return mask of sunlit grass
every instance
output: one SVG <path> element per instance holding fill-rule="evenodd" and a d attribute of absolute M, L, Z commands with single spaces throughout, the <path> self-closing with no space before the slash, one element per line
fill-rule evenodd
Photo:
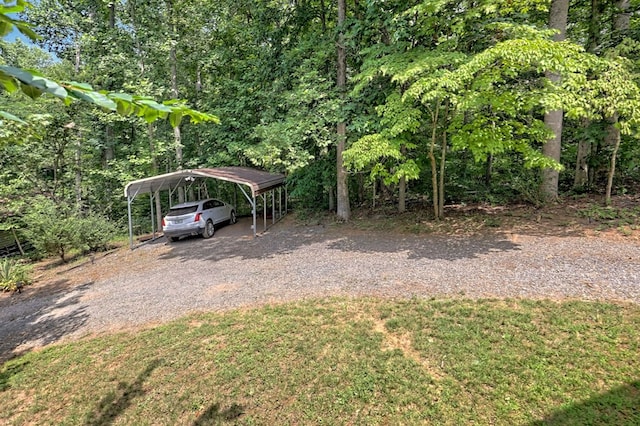
<path fill-rule="evenodd" d="M 639 424 L 640 416 L 640 307 L 580 302 L 431 300 L 387 301 L 371 299 L 331 299 L 215 314 L 196 315 L 159 327 L 130 334 L 118 334 L 50 348 L 9 361 L 0 368 L 1 424 L 213 424 L 229 421 L 240 424 L 522 424 L 545 422 L 556 424 Z"/>

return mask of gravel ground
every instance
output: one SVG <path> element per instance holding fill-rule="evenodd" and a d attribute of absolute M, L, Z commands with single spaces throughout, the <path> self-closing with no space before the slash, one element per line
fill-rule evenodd
<path fill-rule="evenodd" d="M 211 240 L 191 238 L 167 245 L 163 240 L 132 250 L 120 250 L 66 270 L 46 285 L 34 285 L 21 294 L 0 297 L 0 362 L 35 347 L 85 336 L 158 324 L 198 311 L 217 311 L 315 297 L 335 296 L 510 298 L 605 300 L 640 303 L 640 244 L 635 241 L 614 241 L 598 238 L 499 234 L 456 237 L 437 235 L 403 235 L 387 232 L 358 231 L 344 227 L 298 226 L 286 219 L 255 240 L 246 235 L 247 219 L 237 225 L 221 228 Z"/>

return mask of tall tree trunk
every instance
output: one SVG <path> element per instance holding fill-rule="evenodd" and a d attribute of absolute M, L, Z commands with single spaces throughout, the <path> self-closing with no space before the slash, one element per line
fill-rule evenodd
<path fill-rule="evenodd" d="M 177 27 L 175 15 L 174 5 L 172 1 L 167 1 L 167 12 L 171 27 L 171 35 L 169 57 L 171 94 L 174 99 L 179 99 L 179 93 L 177 79 Z M 173 128 L 174 134 L 175 157 L 176 163 L 176 170 L 181 170 L 183 163 L 183 150 L 180 127 L 179 125 Z M 178 195 L 179 203 L 183 203 L 185 200 L 185 192 L 183 187 L 178 187 Z"/>
<path fill-rule="evenodd" d="M 563 123 L 563 110 L 554 110 L 546 113 L 544 119 L 545 124 L 550 128 L 554 135 L 551 139 L 546 142 L 543 147 L 543 154 L 559 163 L 560 159 L 561 147 L 561 138 Z M 568 16 L 569 0 L 552 0 L 550 11 L 549 27 L 559 31 L 554 37 L 554 41 L 561 41 L 566 38 L 567 16 Z M 544 169 L 541 192 L 546 201 L 552 201 L 556 200 L 558 196 L 558 190 L 559 172 L 555 169 Z M 560 82 L 560 75 L 552 73 L 547 73 L 547 77 L 554 83 Z"/>
<path fill-rule="evenodd" d="M 325 34 L 327 29 L 326 22 L 326 8 L 324 0 L 320 0 L 320 18 L 321 22 L 322 34 Z"/>
<path fill-rule="evenodd" d="M 406 211 L 406 177 L 402 176 L 399 180 L 398 203 L 398 213 L 402 213 Z M 401 153 L 403 157 L 406 155 L 406 148 L 403 144 L 401 147 Z"/>
<path fill-rule="evenodd" d="M 613 22 L 614 26 L 614 35 L 616 39 L 621 40 L 629 29 L 630 23 L 631 12 L 630 11 L 630 0 L 617 0 L 616 3 L 616 11 Z"/>
<path fill-rule="evenodd" d="M 79 130 L 77 135 L 75 135 L 76 140 L 75 141 L 75 192 L 76 210 L 79 212 L 82 208 L 82 145 L 82 136 Z"/>
<path fill-rule="evenodd" d="M 620 146 L 621 141 L 621 137 L 620 130 L 612 124 L 609 130 L 610 138 L 615 138 L 613 148 L 610 161 L 610 165 L 608 173 L 607 184 L 605 198 L 605 204 L 610 207 L 611 203 L 611 197 L 613 182 L 615 171 L 617 154 Z M 618 119 L 617 113 L 614 118 L 616 123 Z"/>
<path fill-rule="evenodd" d="M 590 139 L 583 137 L 578 141 L 574 180 L 574 188 L 582 189 L 591 184 L 590 175 L 591 175 L 588 164 L 588 160 L 592 152 L 593 147 Z M 601 43 L 601 18 L 603 11 L 603 6 L 601 0 L 591 0 L 591 17 L 589 25 L 589 31 L 587 45 L 587 52 L 596 54 Z M 581 127 L 586 128 L 592 124 L 590 120 L 584 119 Z"/>
<path fill-rule="evenodd" d="M 154 176 L 159 173 L 159 169 L 157 151 L 155 144 L 155 132 L 153 123 L 148 123 L 148 133 L 150 153 L 152 158 L 152 175 Z M 155 202 L 156 218 L 157 228 L 159 231 L 162 223 L 162 209 L 160 197 L 160 191 L 156 191 L 155 196 Z"/>
<path fill-rule="evenodd" d="M 109 25 L 111 29 L 115 28 L 116 11 L 115 7 L 115 1 L 111 1 L 108 5 L 109 13 Z"/>
<path fill-rule="evenodd" d="M 430 147 L 428 156 L 430 160 L 432 184 L 433 204 L 434 219 L 439 220 L 441 216 L 439 208 L 440 204 L 439 199 L 438 170 L 437 165 L 437 161 L 435 157 L 435 147 L 437 139 L 437 126 L 439 119 L 439 102 L 436 101 L 435 109 L 432 113 L 432 131 Z"/>
<path fill-rule="evenodd" d="M 487 157 L 485 165 L 485 171 L 484 182 L 486 187 L 488 188 L 492 185 L 491 184 L 493 169 L 493 154 L 489 153 Z"/>
<path fill-rule="evenodd" d="M 446 128 L 443 133 L 440 162 L 439 188 L 439 200 L 438 211 L 440 218 L 444 217 L 444 195 L 445 169 L 445 165 L 447 146 L 447 135 Z M 446 123 L 448 115 L 448 103 L 445 113 L 445 123 Z"/>
<path fill-rule="evenodd" d="M 611 205 L 611 196 L 613 183 L 613 179 L 615 174 L 616 160 L 621 141 L 621 134 L 618 125 L 619 116 L 616 112 L 609 121 L 606 142 L 608 145 L 613 146 L 613 150 L 611 156 L 606 189 L 605 201 L 606 205 Z M 629 10 L 630 4 L 630 0 L 618 0 L 616 3 L 616 12 L 613 19 L 614 27 L 614 36 L 621 39 L 629 28 L 630 20 L 630 15 Z"/>
<path fill-rule="evenodd" d="M 346 122 L 340 122 L 337 126 L 337 150 L 336 154 L 337 160 L 337 218 L 347 222 L 350 218 L 349 192 L 348 189 L 348 176 L 344 166 L 343 153 L 345 149 L 346 139 Z M 342 27 L 346 17 L 346 0 L 338 0 L 338 24 L 340 31 L 338 39 L 337 54 L 338 58 L 337 63 L 337 86 L 343 97 L 346 89 L 346 52 L 344 34 Z"/>
<path fill-rule="evenodd" d="M 584 136 L 579 139 L 576 159 L 576 163 L 574 179 L 574 188 L 578 189 L 585 188 L 589 182 L 589 171 L 588 160 L 591 153 L 591 141 Z M 590 120 L 584 120 L 582 124 L 583 128 L 585 128 L 590 125 Z"/>

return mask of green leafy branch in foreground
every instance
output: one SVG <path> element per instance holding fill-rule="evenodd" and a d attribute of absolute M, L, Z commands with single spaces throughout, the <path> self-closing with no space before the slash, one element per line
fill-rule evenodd
<path fill-rule="evenodd" d="M 32 99 L 36 99 L 45 93 L 61 99 L 67 106 L 75 100 L 80 100 L 100 107 L 106 110 L 116 112 L 124 116 L 135 115 L 142 118 L 149 123 L 159 119 L 169 118 L 170 124 L 174 127 L 179 126 L 182 120 L 186 115 L 195 124 L 202 122 L 210 122 L 219 123 L 218 117 L 191 109 L 184 100 L 171 100 L 158 103 L 153 98 L 122 93 L 105 91 L 97 91 L 89 84 L 72 81 L 66 82 L 57 82 L 50 79 L 33 70 L 27 70 L 5 65 L 1 65 L 0 70 L 0 84 L 7 92 L 12 93 L 21 90 Z M 20 0 L 15 2 L 4 0 L 0 7 L 0 37 L 6 36 L 14 28 L 32 40 L 36 40 L 37 36 L 25 22 L 13 19 L 7 14 L 21 12 L 27 7 L 31 6 L 28 2 Z M 0 118 L 16 121 L 24 123 L 22 119 L 6 111 L 0 110 Z"/>

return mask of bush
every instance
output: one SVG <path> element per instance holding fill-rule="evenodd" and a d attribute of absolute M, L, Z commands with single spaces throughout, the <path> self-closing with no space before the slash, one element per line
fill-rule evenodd
<path fill-rule="evenodd" d="M 30 272 L 29 267 L 20 263 L 16 260 L 8 258 L 0 259 L 0 289 L 3 291 L 19 291 L 20 288 L 25 285 L 30 284 Z"/>
<path fill-rule="evenodd" d="M 39 256 L 45 255 L 59 255 L 64 262 L 66 253 L 77 245 L 79 234 L 74 220 L 69 217 L 69 209 L 63 206 L 57 206 L 50 200 L 43 198 L 38 198 L 30 207 L 28 212 L 23 218 L 26 224 L 26 228 L 24 234 L 36 250 Z"/>
<path fill-rule="evenodd" d="M 79 232 L 78 239 L 79 244 L 78 248 L 85 252 L 94 252 L 108 249 L 108 243 L 116 237 L 120 231 L 119 227 L 109 220 L 109 219 L 94 213 L 91 213 L 83 217 L 76 217 L 78 232 Z"/>
<path fill-rule="evenodd" d="M 29 212 L 23 219 L 27 225 L 25 235 L 40 255 L 58 255 L 65 263 L 68 252 L 75 249 L 84 252 L 91 252 L 105 249 L 109 241 L 117 235 L 118 227 L 104 217 L 93 213 L 86 215 L 74 212 L 67 206 L 62 205 L 58 206 L 48 199 L 40 198 L 32 206 Z"/>

